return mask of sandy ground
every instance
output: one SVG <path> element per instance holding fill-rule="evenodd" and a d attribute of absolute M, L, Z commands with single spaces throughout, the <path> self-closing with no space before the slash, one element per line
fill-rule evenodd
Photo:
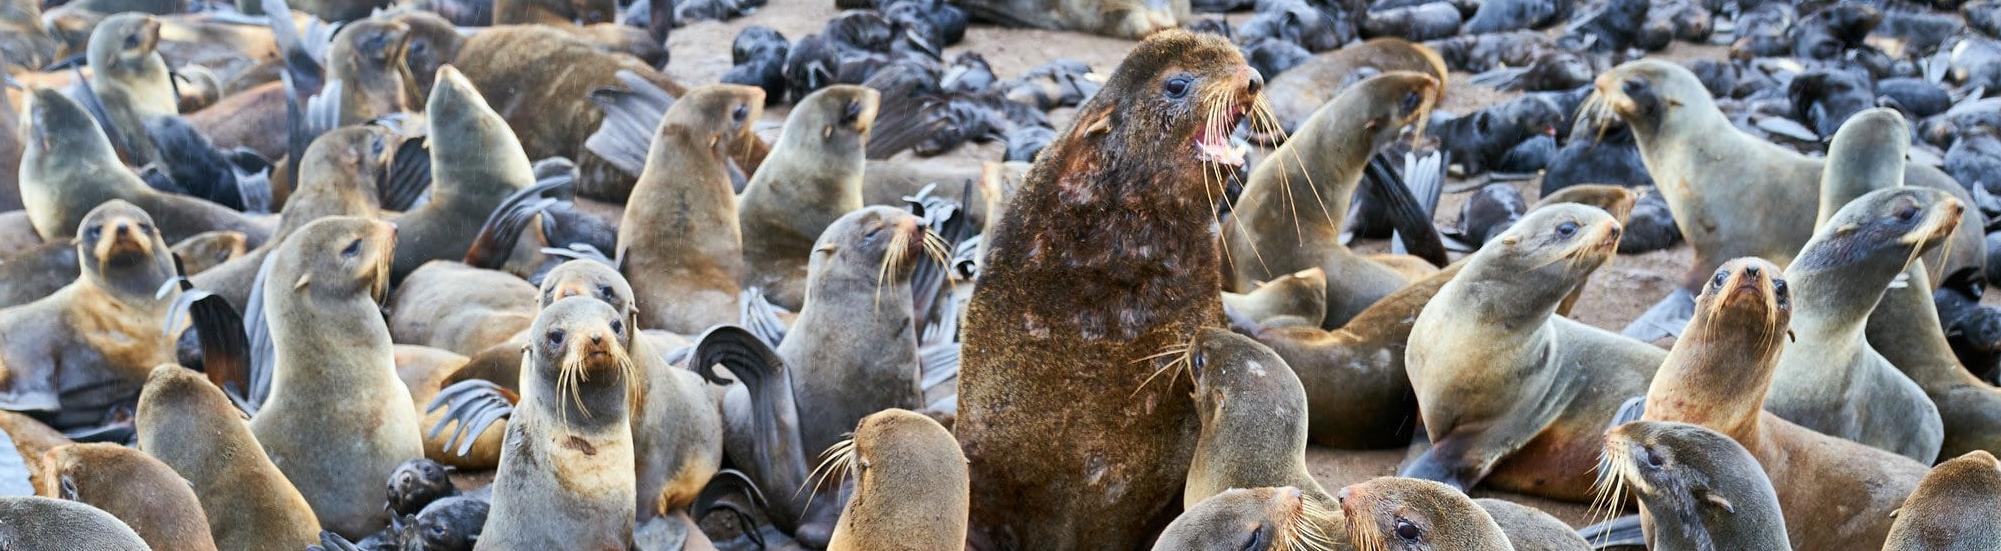
<path fill-rule="evenodd" d="M 749 16 L 726 22 L 706 21 L 675 29 L 670 39 L 671 60 L 666 72 L 684 84 L 696 85 L 716 82 L 731 66 L 729 45 L 740 30 L 751 25 L 768 25 L 793 40 L 818 31 L 837 11 L 829 0 L 772 0 L 771 4 Z M 1576 311 L 1578 320 L 1616 332 L 1666 293 L 1692 260 L 1692 251 L 1683 246 L 1666 251 L 1617 258 L 1592 278 Z M 977 24 L 968 30 L 965 41 L 947 50 L 947 59 L 967 50 L 983 54 L 1000 78 L 1009 78 L 1048 61 L 1064 57 L 1082 60 L 1101 72 L 1111 70 L 1135 42 L 1074 33 L 1001 28 Z M 1314 476 L 1330 489 L 1380 476 L 1393 475 L 1406 454 L 1404 450 L 1350 451 L 1314 447 L 1308 451 L 1308 465 Z M 1465 84 L 1465 74 L 1456 74 L 1441 110 L 1462 113 L 1514 97 L 1512 93 Z M 982 161 L 999 159 L 1003 150 L 999 143 L 969 145 L 937 158 L 915 160 L 907 153 L 898 158 L 931 164 L 976 167 Z M 1476 491 L 1475 496 L 1502 497 L 1538 507 L 1581 527 L 1589 516 L 1583 504 L 1562 503 L 1522 496 Z M 1722 47 L 1678 43 L 1663 55 L 1671 58 L 1722 57 Z M 1438 223 L 1452 225 L 1467 194 L 1446 194 L 1438 210 Z M 777 105 L 769 107 L 762 128 L 767 137 L 774 137 L 787 109 Z M 1517 182 L 1531 204 L 1537 199 L 1540 182 L 1535 179 Z M 1386 242 L 1358 243 L 1360 249 L 1374 251 L 1387 250 Z M 1059 124 L 1067 123 L 1067 113 L 1058 113 L 1054 120 Z M 1239 13 L 1227 17 L 1238 24 L 1248 15 Z M 1479 186 L 1454 186 L 1475 189 Z"/>

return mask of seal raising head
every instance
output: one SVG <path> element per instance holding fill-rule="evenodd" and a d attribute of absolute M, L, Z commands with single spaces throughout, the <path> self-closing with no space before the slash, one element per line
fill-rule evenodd
<path fill-rule="evenodd" d="M 1408 478 L 1385 477 L 1345 487 L 1336 494 L 1346 518 L 1350 541 L 1355 548 L 1368 551 L 1448 549 L 1472 551 L 1491 551 L 1511 549 L 1508 539 L 1494 519 L 1474 501 L 1459 490 L 1438 482 Z"/>
<path fill-rule="evenodd" d="M 1701 426 L 1671 422 L 1638 421 L 1612 428 L 1605 437 L 1604 451 L 1614 487 L 1631 488 L 1639 499 L 1644 516 L 1649 519 L 1648 540 L 1657 549 L 1789 549 L 1776 491 L 1750 452 L 1729 437 Z"/>

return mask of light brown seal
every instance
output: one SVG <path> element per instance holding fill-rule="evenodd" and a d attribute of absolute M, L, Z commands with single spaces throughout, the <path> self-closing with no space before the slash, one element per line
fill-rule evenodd
<path fill-rule="evenodd" d="M 138 407 L 136 424 L 139 448 L 171 467 L 190 483 L 208 519 L 209 531 L 219 549 L 294 551 L 319 542 L 320 526 L 310 505 L 266 454 L 228 397 L 200 374 L 175 365 L 161 365 L 150 373 Z M 357 481 L 357 485 L 378 486 Z"/>
<path fill-rule="evenodd" d="M 515 133 L 464 75 L 450 65 L 440 69 L 426 107 L 433 182 L 429 201 L 395 218 L 402 236 L 394 253 L 394 280 L 398 282 L 429 260 L 462 259 L 473 243 L 478 229 L 507 196 L 536 183 L 531 163 Z"/>
<path fill-rule="evenodd" d="M 1896 518 L 1883 551 L 1969 551 L 2001 547 L 2001 529 L 1997 529 L 1997 511 L 2001 511 L 2001 462 L 1984 450 L 1977 450 L 1937 465 L 1930 471 L 1895 513 Z"/>
<path fill-rule="evenodd" d="M 1442 91 L 1449 74 L 1446 64 L 1430 47 L 1401 39 L 1378 38 L 1319 54 L 1273 78 L 1268 96 L 1278 128 L 1292 133 L 1350 84 L 1375 72 L 1410 71 L 1425 74 L 1438 80 Z M 1270 129 L 1254 129 L 1261 139 L 1271 141 L 1282 139 L 1283 135 L 1271 135 Z"/>
<path fill-rule="evenodd" d="M 1324 271 L 1319 268 L 1310 268 L 1263 283 L 1245 294 L 1225 292 L 1222 299 L 1227 310 L 1268 327 L 1302 326 L 1318 327 L 1319 321 L 1325 317 L 1327 283 Z"/>
<path fill-rule="evenodd" d="M 47 452 L 44 478 L 51 486 L 39 490 L 43 495 L 81 502 L 106 511 L 126 524 L 155 551 L 200 551 L 217 549 L 209 530 L 210 524 L 194 491 L 186 480 L 165 463 L 137 449 L 106 443 L 63 446 Z"/>
<path fill-rule="evenodd" d="M 1329 549 L 1336 541 L 1317 530 L 1324 524 L 1328 513 L 1296 488 L 1286 487 L 1248 489 L 1232 489 L 1208 498 L 1193 506 L 1173 520 L 1154 542 L 1153 551 L 1196 551 L 1222 549 L 1273 551 L 1296 549 Z"/>
<path fill-rule="evenodd" d="M 1349 542 L 1357 548 L 1395 550 L 1449 549 L 1473 551 L 1510 551 L 1514 549 L 1502 528 L 1483 508 L 1456 488 L 1428 480 L 1392 477 L 1383 477 L 1342 488 L 1336 495 L 1347 521 Z"/>
<path fill-rule="evenodd" d="M 902 409 L 888 409 L 864 418 L 854 431 L 854 437 L 829 460 L 847 464 L 847 472 L 855 479 L 854 490 L 828 545 L 829 551 L 915 551 L 959 549 L 964 545 L 969 504 L 969 483 L 965 458 L 952 434 L 930 417 Z"/>
<path fill-rule="evenodd" d="M 744 190 L 738 207 L 746 274 L 745 287 L 760 287 L 773 304 L 796 311 L 805 300 L 808 261 L 815 243 L 836 219 L 863 206 L 861 191 L 867 137 L 876 117 L 881 94 L 872 88 L 848 85 L 826 87 L 802 99 L 789 115 L 781 135 Z"/>
<path fill-rule="evenodd" d="M 179 99 L 166 61 L 155 49 L 160 39 L 160 21 L 151 15 L 129 12 L 108 17 L 96 26 L 89 41 L 87 55 L 92 72 L 87 86 L 101 102 L 111 127 L 102 129 L 131 166 L 143 166 L 160 160 L 151 138 L 146 131 L 146 122 L 152 118 L 179 114 Z"/>

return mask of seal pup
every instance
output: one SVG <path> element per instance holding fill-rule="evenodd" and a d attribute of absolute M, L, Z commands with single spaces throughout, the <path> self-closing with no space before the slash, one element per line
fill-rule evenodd
<path fill-rule="evenodd" d="M 39 300 L 0 311 L 0 335 L 6 336 L 0 348 L 0 406 L 11 411 L 36 412 L 42 421 L 59 430 L 98 426 L 107 422 L 118 422 L 119 411 L 127 411 L 152 366 L 174 361 L 179 327 L 164 327 L 177 293 L 171 290 L 161 297 L 161 287 L 175 277 L 173 257 L 147 213 L 124 201 L 112 200 L 90 211 L 75 231 L 80 235 L 74 246 L 83 268 L 72 283 Z"/>
<path fill-rule="evenodd" d="M 1942 191 L 1904 186 L 1869 193 L 1843 206 L 1799 253 L 1785 273 L 1794 301 L 1792 331 L 1798 345 L 1787 347 L 1779 362 L 1765 408 L 1784 418 L 1820 432 L 1888 450 L 1928 464 L 1935 460 L 1943 440 L 1943 424 L 1937 409 L 1921 388 L 1893 366 L 1865 340 L 1867 317 L 1896 277 L 1919 255 L 1950 239 L 1966 208 Z"/>
<path fill-rule="evenodd" d="M 1933 551 L 1991 549 L 2001 544 L 2001 530 L 1997 530 L 1995 511 L 2001 510 L 2001 462 L 1985 450 L 1976 450 L 1933 467 L 1898 511 L 1883 551 Z"/>
<path fill-rule="evenodd" d="M 751 124 L 761 118 L 765 92 L 755 87 L 728 85 L 698 87 L 676 101 L 658 127 L 646 165 L 633 188 L 619 225 L 616 257 L 627 280 L 633 282 L 642 326 L 693 335 L 715 325 L 737 321 L 740 284 L 745 278 L 743 243 L 730 165 L 730 151 L 754 139 Z"/>
<path fill-rule="evenodd" d="M 178 97 L 167 62 L 155 49 L 160 39 L 161 22 L 152 15 L 129 12 L 109 16 L 96 26 L 89 40 L 86 53 L 92 72 L 86 85 L 101 103 L 106 117 L 104 131 L 131 166 L 142 166 L 161 160 L 145 125 L 151 118 L 178 115 Z"/>
<path fill-rule="evenodd" d="M 275 352 L 269 396 L 249 424 L 273 462 L 309 501 L 324 528 L 354 540 L 387 526 L 386 489 L 378 484 L 357 484 L 358 480 L 384 480 L 403 461 L 424 456 L 416 411 L 408 390 L 396 376 L 391 336 L 378 306 L 389 284 L 389 266 L 398 238 L 395 224 L 346 216 L 324 218 L 302 227 L 273 253 L 273 261 L 261 293 Z M 329 437 L 347 444 L 332 450 L 325 445 Z"/>
<path fill-rule="evenodd" d="M 1338 503 L 1312 476 L 1305 466 L 1307 427 L 1305 392 L 1288 366 L 1273 351 L 1251 339 L 1216 327 L 1201 328 L 1187 345 L 1184 358 L 1166 370 L 1187 369 L 1196 389 L 1193 395 L 1201 427 L 1183 494 L 1183 507 L 1192 508 L 1205 499 L 1229 489 L 1288 486 L 1297 489 L 1324 511 L 1338 510 Z M 1331 514 L 1324 517 L 1320 532 L 1334 539 L 1346 539 L 1340 516 Z"/>
<path fill-rule="evenodd" d="M 1362 80 L 1371 70 L 1379 72 L 1406 71 L 1417 72 L 1437 79 L 1439 91 L 1445 89 L 1449 73 L 1446 63 L 1433 48 L 1399 38 L 1383 37 L 1322 53 L 1272 78 L 1270 90 L 1267 94 L 1279 130 L 1293 132 L 1350 84 Z M 1269 129 L 1253 129 L 1254 135 L 1267 143 L 1283 139 L 1283 135 L 1271 135 Z"/>
<path fill-rule="evenodd" d="M 1383 477 L 1342 488 L 1336 495 L 1347 521 L 1349 543 L 1359 549 L 1395 549 L 1399 550 L 1448 549 L 1475 551 L 1513 551 L 1507 535 L 1493 518 L 1472 499 L 1456 488 L 1430 480 L 1390 477 Z"/>
<path fill-rule="evenodd" d="M 1184 387 L 1156 386 L 1134 394 L 1167 347 L 1185 341 L 1197 328 L 1221 322 L 1220 252 L 1213 236 L 1215 180 L 1202 177 L 1217 164 L 1240 164 L 1225 136 L 1248 113 L 1264 84 L 1233 46 L 1221 38 L 1172 31 L 1155 34 L 1136 47 L 1083 108 L 1074 126 L 1042 153 L 986 241 L 990 248 L 967 314 L 956 432 L 971 461 L 974 496 L 969 540 L 976 549 L 1131 548 L 1143 545 L 1167 517 L 1174 490 L 1184 482 L 1198 426 Z M 1040 445 L 1053 437 L 1073 444 L 1056 450 Z"/>
<path fill-rule="evenodd" d="M 1668 203 L 1673 219 L 1697 254 L 1678 291 L 1656 306 L 1656 310 L 1625 328 L 1626 335 L 1653 341 L 1679 328 L 1688 303 L 1719 264 L 1728 259 L 1747 256 L 1763 257 L 1784 267 L 1814 234 L 1808 225 L 1790 222 L 1810 218 L 1818 202 L 1804 199 L 1817 196 L 1824 163 L 1741 132 L 1726 117 L 1694 74 L 1678 64 L 1645 58 L 1624 64 L 1600 75 L 1594 83 L 1594 94 L 1582 109 L 1601 115 L 1607 111 L 1630 126 L 1647 170 Z M 1963 268 L 1982 269 L 1982 215 L 1968 210 L 1953 236 L 1952 258 L 1927 258 L 1927 266 L 1948 274 Z M 1971 200 L 1964 189 L 1935 168 L 1909 165 L 1905 174 L 1908 185 L 1947 191 L 1963 203 Z"/>
<path fill-rule="evenodd" d="M 1619 508 L 1623 500 L 1616 495 L 1629 488 L 1639 502 L 1647 546 L 1651 549 L 1739 549 L 1749 551 L 1785 551 L 1791 549 L 1777 495 L 1756 459 L 1744 447 L 1727 436 L 1700 426 L 1673 422 L 1635 421 L 1612 428 L 1605 436 L 1604 451 L 1609 471 L 1607 503 Z"/>
<path fill-rule="evenodd" d="M 12 549 L 87 549 L 113 551 L 149 551 L 149 546 L 132 529 L 108 513 L 82 503 L 37 496 L 0 497 L 0 545 Z"/>
<path fill-rule="evenodd" d="M 830 451 L 829 463 L 845 466 L 855 486 L 827 547 L 831 551 L 924 551 L 962 548 L 966 539 L 966 523 L 970 499 L 966 460 L 952 434 L 930 417 L 903 409 L 887 409 L 864 418 L 855 429 L 853 439 Z"/>
<path fill-rule="evenodd" d="M 218 549 L 294 551 L 319 542 L 320 525 L 307 501 L 267 456 L 237 409 L 221 390 L 195 372 L 176 365 L 161 365 L 150 372 L 137 409 L 136 424 L 139 448 L 169 466 L 189 482 L 208 519 L 208 530 Z"/>
<path fill-rule="evenodd" d="M 1891 515 L 1926 473 L 1926 466 L 1906 457 L 1804 428 L 1764 409 L 1780 356 L 1787 344 L 1794 297 L 1777 266 L 1760 258 L 1735 259 L 1719 268 L 1697 300 L 1696 312 L 1648 387 L 1642 420 L 1679 422 L 1703 426 L 1729 436 L 1755 456 L 1777 493 L 1789 540 L 1797 549 L 1879 550 L 1891 525 Z"/>
<path fill-rule="evenodd" d="M 1082 32 L 1130 40 L 1139 40 L 1161 31 L 1176 28 L 1192 20 L 1191 0 L 979 0 L 959 4 L 970 18 L 1012 27 L 1022 27 Z"/>
<path fill-rule="evenodd" d="M 209 522 L 192 487 L 168 465 L 140 450 L 109 443 L 65 445 L 48 451 L 44 466 L 50 486 L 39 491 L 43 495 L 84 503 L 105 511 L 122 521 L 153 549 L 160 551 L 179 550 L 196 551 L 217 549 L 209 531 Z"/>
<path fill-rule="evenodd" d="M 119 161 L 107 137 L 92 117 L 77 103 L 53 89 L 33 89 L 30 94 L 23 131 L 27 146 L 22 158 L 19 184 L 30 222 L 45 241 L 73 238 L 79 222 L 90 210 L 111 199 L 123 199 L 153 215 L 166 239 L 173 243 L 207 231 L 228 230 L 244 233 L 252 244 L 261 244 L 270 233 L 265 224 L 222 206 L 200 199 L 158 192 L 150 188 Z"/>
<path fill-rule="evenodd" d="M 1223 230 L 1232 289 L 1249 291 L 1250 283 L 1317 266 L 1326 272 L 1328 282 L 1326 329 L 1339 327 L 1375 301 L 1405 285 L 1408 275 L 1356 253 L 1340 242 L 1351 203 L 1371 157 L 1409 125 L 1420 125 L 1443 92 L 1439 79 L 1412 72 L 1394 72 L 1372 77 L 1353 86 L 1317 111 L 1252 173 Z"/>
<path fill-rule="evenodd" d="M 1153 551 L 1190 551 L 1224 549 L 1260 550 L 1264 551 L 1293 549 L 1324 550 L 1335 548 L 1336 542 L 1318 530 L 1328 513 L 1296 488 L 1286 487 L 1232 489 L 1203 500 L 1174 519 L 1154 542 Z"/>
<path fill-rule="evenodd" d="M 466 77 L 451 65 L 440 68 L 426 106 L 433 183 L 429 202 L 395 218 L 402 236 L 394 252 L 394 280 L 399 282 L 428 260 L 461 259 L 474 242 L 476 231 L 505 198 L 536 183 L 532 165 L 515 133 Z"/>
<path fill-rule="evenodd" d="M 247 254 L 246 239 L 241 233 L 232 231 L 217 231 L 202 233 L 173 245 L 171 252 L 182 261 L 183 271 L 190 275 L 198 274 L 219 265 Z"/>
<path fill-rule="evenodd" d="M 1626 397 L 1641 395 L 1664 354 L 1657 348 L 1554 315 L 1554 311 L 1584 277 L 1613 256 L 1622 228 L 1610 214 L 1591 206 L 1560 204 L 1539 209 L 1467 259 L 1459 274 L 1443 285 L 1419 314 L 1409 334 L 1404 364 L 1433 446 L 1401 471 L 1403 476 L 1441 481 L 1463 489 L 1484 481 L 1495 488 L 1579 502 L 1590 498 L 1600 443 L 1598 438 Z"/>
<path fill-rule="evenodd" d="M 1321 268 L 1310 268 L 1263 283 L 1245 294 L 1225 292 L 1222 299 L 1226 309 L 1234 316 L 1241 316 L 1267 327 L 1300 325 L 1316 327 L 1325 316 L 1327 278 Z"/>
<path fill-rule="evenodd" d="M 847 213 L 862 208 L 862 179 L 868 135 L 877 115 L 881 94 L 872 88 L 834 84 L 802 99 L 789 115 L 781 135 L 744 190 L 739 203 L 739 221 L 746 272 L 744 286 L 761 288 L 774 305 L 798 311 L 806 295 L 807 265 L 814 243 L 835 220 Z"/>
<path fill-rule="evenodd" d="M 637 372 L 627 352 L 632 336 L 624 317 L 604 302 L 583 296 L 558 300 L 542 311 L 530 332 L 533 337 L 522 358 L 522 399 L 507 427 L 506 441 L 493 485 L 491 509 L 475 549 L 583 548 L 588 549 L 626 549 L 632 545 L 634 521 L 631 508 L 635 498 L 633 434 L 627 418 Z"/>

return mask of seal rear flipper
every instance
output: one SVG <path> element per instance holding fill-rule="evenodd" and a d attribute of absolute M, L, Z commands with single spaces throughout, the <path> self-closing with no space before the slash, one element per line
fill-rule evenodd
<path fill-rule="evenodd" d="M 914 147 L 944 130 L 939 118 L 933 116 L 933 110 L 945 104 L 928 101 L 919 95 L 914 85 L 910 84 L 892 86 L 864 83 L 880 91 L 878 115 L 869 133 L 865 154 L 866 158 L 876 160 L 887 159 L 900 152 Z M 880 71 L 870 79 L 870 83 L 898 82 L 893 79 L 895 72 L 912 70 L 899 65 Z"/>
<path fill-rule="evenodd" d="M 797 410 L 787 369 L 782 359 L 758 337 L 739 327 L 725 325 L 712 328 L 700 337 L 689 366 L 706 379 L 719 384 L 725 382 L 712 371 L 718 364 L 729 371 L 749 394 L 755 431 L 751 436 L 753 461 L 758 464 L 758 486 L 768 496 L 777 496 L 786 501 L 782 511 L 774 511 L 774 517 L 789 517 L 794 525 L 806 516 L 813 495 L 801 492 L 810 482 L 810 470 L 800 437 Z"/>
<path fill-rule="evenodd" d="M 240 406 L 247 412 L 253 415 L 259 410 L 264 400 L 269 395 L 276 358 L 275 345 L 264 308 L 263 290 L 270 272 L 274 267 L 277 254 L 266 255 L 255 276 L 243 312 L 243 326 L 250 346 L 249 361 L 248 387 L 244 389 L 244 399 Z"/>
<path fill-rule="evenodd" d="M 196 334 L 200 347 L 200 365 L 207 378 L 241 407 L 246 403 L 250 384 L 250 342 L 244 331 L 244 321 L 225 298 L 208 291 L 194 288 L 183 279 L 181 294 L 175 300 L 167 320 L 166 330 L 170 333 L 178 325 L 181 313 L 185 311 L 191 323 L 189 330 Z"/>
<path fill-rule="evenodd" d="M 961 189 L 961 200 L 955 201 L 934 195 L 937 184 L 925 185 L 916 195 L 903 197 L 906 209 L 919 217 L 929 229 L 947 245 L 949 250 L 972 236 L 974 229 L 964 211 L 964 206 L 971 199 L 972 183 L 967 181 Z M 951 289 L 950 266 L 937 262 L 919 262 L 915 267 L 911 282 L 915 316 L 913 320 L 914 327 L 921 331 L 925 330 L 936 314 L 937 305 Z"/>
<path fill-rule="evenodd" d="M 1396 237 L 1393 246 L 1400 245 L 1409 252 L 1398 253 L 1414 255 L 1440 268 L 1450 264 L 1443 241 L 1432 221 L 1431 211 L 1443 186 L 1443 163 L 1440 154 L 1434 153 L 1420 160 L 1406 153 L 1407 181 L 1392 170 L 1388 156 L 1379 154 L 1372 157 L 1367 167 L 1368 193 L 1387 213 Z"/>
<path fill-rule="evenodd" d="M 586 139 L 585 148 L 627 174 L 636 178 L 643 171 L 653 140 L 666 113 L 676 99 L 665 89 L 628 70 L 619 70 L 615 76 L 626 89 L 602 88 L 589 92 L 589 100 L 598 105 L 604 116 L 597 130 Z"/>
<path fill-rule="evenodd" d="M 1470 83 L 1497 89 L 1510 90 L 1518 89 L 1525 75 L 1529 72 L 1529 67 L 1499 67 L 1472 76 L 1467 80 Z"/>
<path fill-rule="evenodd" d="M 1668 337 L 1678 337 L 1684 329 L 1693 315 L 1695 306 L 1694 296 L 1684 288 L 1676 287 L 1673 291 L 1624 328 L 1620 334 L 1644 342 L 1653 342 Z"/>
<path fill-rule="evenodd" d="M 549 208 L 567 200 L 574 179 L 558 177 L 544 180 L 511 194 L 489 215 L 463 259 L 466 264 L 477 268 L 498 269 L 507 261 L 528 224 Z"/>
<path fill-rule="evenodd" d="M 261 0 L 261 6 L 265 12 L 284 65 L 280 78 L 285 88 L 287 120 L 287 157 L 285 181 L 296 182 L 299 162 L 312 140 L 325 130 L 313 131 L 314 98 L 323 95 L 328 85 L 325 68 L 306 47 L 299 30 L 290 16 L 292 12 L 285 0 Z"/>
<path fill-rule="evenodd" d="M 781 309 L 768 301 L 760 288 L 751 287 L 743 290 L 740 297 L 740 321 L 743 325 L 743 329 L 753 335 L 761 342 L 774 349 L 781 344 L 786 336 L 788 329 L 779 315 Z"/>
<path fill-rule="evenodd" d="M 1645 549 L 1647 544 L 1641 520 L 1639 515 L 1627 515 L 1578 529 L 1577 534 L 1591 545 L 1592 550 L 1622 549 L 1631 548 Z"/>
<path fill-rule="evenodd" d="M 758 518 L 765 513 L 769 505 L 764 495 L 746 474 L 734 469 L 724 469 L 717 472 L 703 488 L 690 506 L 691 517 L 698 522 L 705 520 L 708 515 L 718 511 L 730 513 L 738 529 L 761 549 L 765 546 L 765 541 L 758 529 Z"/>
<path fill-rule="evenodd" d="M 419 136 L 403 140 L 398 146 L 384 181 L 380 187 L 378 200 L 381 209 L 400 212 L 412 209 L 429 189 L 432 182 L 432 170 L 428 148 L 428 137 Z"/>
<path fill-rule="evenodd" d="M 480 379 L 467 379 L 444 387 L 425 407 L 426 414 L 445 407 L 445 415 L 424 435 L 427 441 L 437 437 L 446 427 L 456 424 L 457 428 L 451 436 L 442 442 L 441 449 L 452 449 L 454 443 L 460 443 L 455 453 L 462 456 L 468 454 L 480 435 L 496 422 L 511 415 L 519 396 L 491 381 Z"/>
<path fill-rule="evenodd" d="M 237 181 L 237 168 L 228 157 L 182 117 L 176 116 L 152 117 L 145 122 L 144 130 L 154 146 L 156 153 L 155 161 L 164 166 L 168 176 L 184 194 L 204 199 L 240 211 L 250 211 Z"/>
<path fill-rule="evenodd" d="M 1468 440 L 1448 437 L 1433 442 L 1432 446 L 1399 470 L 1398 476 L 1430 480 L 1450 485 L 1464 492 L 1475 486 L 1491 472 L 1491 462 L 1479 461 L 1469 454 L 1476 450 L 1469 449 Z"/>

